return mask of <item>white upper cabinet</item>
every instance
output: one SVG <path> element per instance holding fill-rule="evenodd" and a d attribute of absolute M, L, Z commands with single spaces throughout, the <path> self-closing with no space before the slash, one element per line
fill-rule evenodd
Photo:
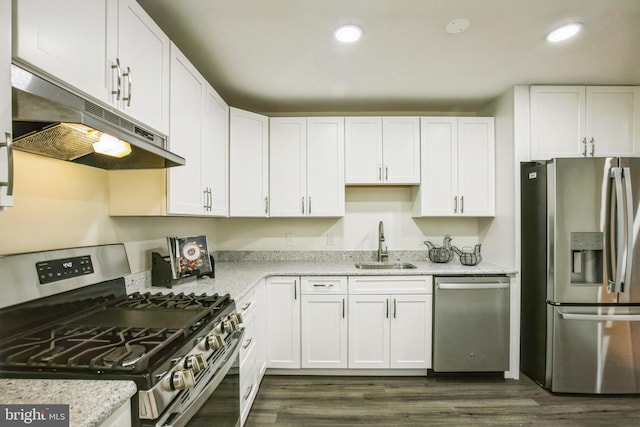
<path fill-rule="evenodd" d="M 270 216 L 282 217 L 295 216 L 302 216 L 307 213 L 306 184 L 306 151 L 307 127 L 306 118 L 270 118 L 269 129 L 269 150 Z"/>
<path fill-rule="evenodd" d="M 147 14 L 135 0 L 118 0 L 118 16 L 117 53 L 115 57 L 110 58 L 111 66 L 119 61 L 122 78 L 121 97 L 115 101 L 118 108 L 131 116 L 163 133 L 168 133 L 169 113 L 169 96 L 170 40 Z M 111 91 L 118 90 L 112 86 Z"/>
<path fill-rule="evenodd" d="M 214 216 L 228 216 L 229 210 L 228 179 L 229 147 L 229 106 L 211 86 L 207 83 L 204 104 L 203 142 L 202 149 L 201 170 L 202 184 L 206 192 L 208 188 L 208 195 L 205 200 L 205 212 Z"/>
<path fill-rule="evenodd" d="M 269 213 L 271 217 L 312 216 L 343 216 L 345 203 L 344 184 L 344 119 L 340 117 L 312 117 L 308 118 L 270 118 L 269 158 L 270 162 L 270 184 Z"/>
<path fill-rule="evenodd" d="M 110 93 L 111 78 L 110 59 L 111 51 L 117 50 L 116 41 L 112 36 L 117 30 L 117 2 L 104 0 L 98 1 L 74 0 L 19 0 L 14 2 L 13 55 L 17 63 L 25 63 L 48 76 L 79 90 L 99 100 L 109 103 L 111 98 Z"/>
<path fill-rule="evenodd" d="M 14 0 L 15 10 L 13 53 L 16 62 L 45 75 L 63 85 L 84 93 L 100 101 L 110 104 L 142 123 L 164 134 L 168 134 L 169 124 L 169 39 L 144 11 L 135 0 L 107 0 L 97 1 L 75 0 Z"/>
<path fill-rule="evenodd" d="M 232 107 L 230 107 L 230 143 L 229 152 L 230 156 L 229 177 L 229 215 L 233 217 L 267 217 L 269 210 L 268 183 L 269 175 L 269 118 L 265 116 Z"/>
<path fill-rule="evenodd" d="M 544 160 L 556 157 L 576 157 L 630 155 L 640 152 L 638 145 L 640 126 L 640 87 L 608 86 L 534 86 L 530 87 L 531 146 L 531 160 Z"/>
<path fill-rule="evenodd" d="M 495 160 L 494 119 L 485 117 L 423 117 L 421 125 L 422 157 L 422 178 L 420 187 L 415 191 L 414 216 L 495 216 Z"/>
<path fill-rule="evenodd" d="M 228 163 L 229 141 L 228 130 L 229 108 L 226 103 L 177 49 L 172 45 L 177 54 L 172 54 L 171 95 L 171 106 L 170 149 L 187 159 L 186 165 L 168 169 L 169 183 L 169 213 L 203 216 L 228 216 Z"/>
<path fill-rule="evenodd" d="M 420 126 L 418 117 L 345 117 L 345 144 L 346 184 L 420 184 Z"/>
<path fill-rule="evenodd" d="M 11 59 L 11 1 L 4 0 L 0 2 L 0 210 L 7 207 L 13 206 L 13 188 L 11 143 L 12 133 L 11 70 L 10 72 Z"/>

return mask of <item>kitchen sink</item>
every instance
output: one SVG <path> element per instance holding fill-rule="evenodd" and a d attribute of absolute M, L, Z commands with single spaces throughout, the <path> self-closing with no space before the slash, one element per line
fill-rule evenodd
<path fill-rule="evenodd" d="M 354 266 L 359 269 L 413 269 L 418 268 L 414 265 L 409 263 L 369 263 L 371 264 L 365 263 L 359 263 Z"/>

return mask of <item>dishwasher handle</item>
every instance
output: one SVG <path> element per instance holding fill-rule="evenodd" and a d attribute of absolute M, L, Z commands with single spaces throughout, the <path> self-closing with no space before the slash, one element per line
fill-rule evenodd
<path fill-rule="evenodd" d="M 511 285 L 509 283 L 493 282 L 487 283 L 436 283 L 436 288 L 446 290 L 466 290 L 489 289 L 504 289 L 509 287 Z"/>

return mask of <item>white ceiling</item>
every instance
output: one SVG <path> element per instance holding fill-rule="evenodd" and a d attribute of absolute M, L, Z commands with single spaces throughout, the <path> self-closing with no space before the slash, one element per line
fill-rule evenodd
<path fill-rule="evenodd" d="M 640 0 L 137 0 L 231 106 L 263 113 L 304 112 L 473 112 L 515 84 L 543 84 L 640 85 Z M 557 25 L 572 21 L 582 22 L 583 30 L 576 39 L 554 45 L 544 42 L 545 35 Z M 340 45 L 332 36 L 337 26 L 352 22 L 364 28 L 363 38 L 355 45 Z M 467 31 L 452 36 L 445 31 L 446 24 L 456 18 L 467 18 L 472 23 Z"/>

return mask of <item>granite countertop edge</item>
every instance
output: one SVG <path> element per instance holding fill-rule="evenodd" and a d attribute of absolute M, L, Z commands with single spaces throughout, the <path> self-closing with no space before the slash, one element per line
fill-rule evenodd
<path fill-rule="evenodd" d="M 150 274 L 145 274 L 127 282 L 128 292 L 192 293 L 201 294 L 229 294 L 234 300 L 240 300 L 265 278 L 272 276 L 390 276 L 413 275 L 512 275 L 516 274 L 516 270 L 505 266 L 489 263 L 481 263 L 475 266 L 467 266 L 454 262 L 438 264 L 427 261 L 409 261 L 417 267 L 413 269 L 356 269 L 354 261 L 230 261 L 215 263 L 215 278 L 206 277 L 189 279 L 175 283 L 172 288 L 158 287 L 151 286 Z M 373 264 L 377 262 L 366 262 Z"/>

